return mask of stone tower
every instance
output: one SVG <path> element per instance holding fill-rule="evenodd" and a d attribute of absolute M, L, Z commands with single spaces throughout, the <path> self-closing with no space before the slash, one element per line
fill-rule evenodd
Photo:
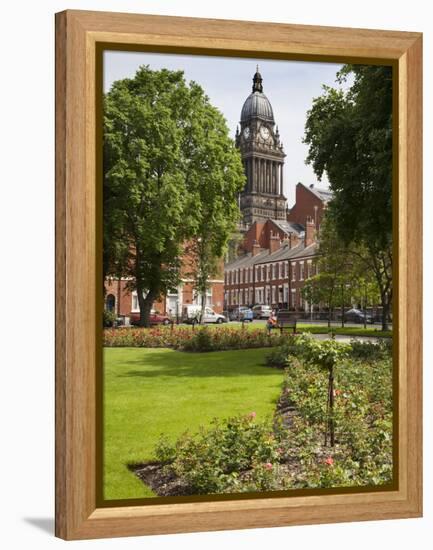
<path fill-rule="evenodd" d="M 286 220 L 286 199 L 283 193 L 283 167 L 285 155 L 275 122 L 272 107 L 267 97 L 263 92 L 262 78 L 258 68 L 253 78 L 252 92 L 248 97 L 242 107 L 240 125 L 236 133 L 236 145 L 240 149 L 247 181 L 246 185 L 240 197 L 240 208 L 243 215 L 244 229 L 256 221 L 264 222 L 268 219 Z"/>

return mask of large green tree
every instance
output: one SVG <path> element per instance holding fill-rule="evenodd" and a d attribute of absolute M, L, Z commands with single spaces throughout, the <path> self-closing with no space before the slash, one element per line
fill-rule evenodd
<path fill-rule="evenodd" d="M 223 115 L 212 105 L 200 86 L 193 82 L 186 84 L 182 71 L 154 70 L 142 65 L 133 78 L 116 81 L 104 99 L 104 275 L 120 274 L 129 278 L 128 288 L 137 291 L 141 325 L 148 326 L 151 307 L 155 300 L 179 284 L 185 243 L 203 238 L 203 219 L 210 208 L 206 201 L 218 208 L 224 206 L 222 218 L 226 212 L 230 224 L 237 214 L 236 198 L 244 183 L 241 160 L 228 131 Z M 204 182 L 209 192 L 211 185 L 211 177 L 216 183 L 215 193 L 204 196 L 201 187 Z M 216 245 L 211 251 L 218 253 L 220 249 Z"/>
<path fill-rule="evenodd" d="M 386 330 L 392 299 L 392 68 L 384 66 L 345 65 L 338 75 L 338 81 L 354 79 L 347 91 L 324 86 L 324 93 L 314 100 L 307 117 L 304 140 L 309 146 L 307 162 L 311 164 L 319 180 L 326 172 L 334 198 L 330 201 L 327 215 L 332 218 L 338 235 L 344 243 L 362 247 L 368 254 L 364 256 L 365 268 L 370 269 L 376 278 L 383 310 L 382 325 Z"/>
<path fill-rule="evenodd" d="M 345 306 L 352 304 L 360 305 L 365 310 L 368 305 L 376 303 L 380 298 L 377 281 L 372 270 L 368 268 L 370 256 L 368 250 L 361 244 L 352 243 L 348 244 L 341 239 L 337 231 L 332 217 L 325 215 L 320 228 L 319 253 L 316 263 L 318 274 L 306 281 L 303 290 L 303 295 L 305 299 L 315 304 L 324 303 L 329 310 L 328 326 L 330 326 L 333 310 L 338 307 L 341 309 L 341 322 L 343 327 L 345 321 L 344 310 Z"/>

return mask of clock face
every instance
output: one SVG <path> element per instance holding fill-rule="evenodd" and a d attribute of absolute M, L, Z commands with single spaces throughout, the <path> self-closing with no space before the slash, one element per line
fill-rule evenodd
<path fill-rule="evenodd" d="M 269 129 L 265 126 L 261 126 L 260 131 L 261 137 L 265 140 L 267 140 L 268 139 L 270 134 Z"/>
<path fill-rule="evenodd" d="M 250 135 L 250 129 L 249 127 L 245 127 L 243 131 L 243 134 L 245 138 L 248 138 Z"/>

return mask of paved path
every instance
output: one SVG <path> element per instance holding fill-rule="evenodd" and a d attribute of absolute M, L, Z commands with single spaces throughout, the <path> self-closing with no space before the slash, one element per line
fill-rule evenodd
<path fill-rule="evenodd" d="M 377 342 L 383 338 L 371 336 L 364 336 L 342 335 L 335 335 L 335 340 L 339 341 L 344 342 L 350 343 L 351 340 L 355 339 L 359 341 L 370 341 Z M 331 339 L 331 336 L 328 334 L 313 334 L 314 338 L 321 340 Z"/>

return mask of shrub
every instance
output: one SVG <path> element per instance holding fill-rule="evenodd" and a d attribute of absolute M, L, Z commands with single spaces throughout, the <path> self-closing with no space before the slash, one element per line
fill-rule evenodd
<path fill-rule="evenodd" d="M 245 416 L 232 417 L 223 423 L 215 419 L 206 431 L 203 427 L 197 435 L 186 433 L 180 437 L 174 445 L 170 446 L 165 438 L 162 436 L 155 450 L 158 460 L 164 462 L 170 461 L 168 468 L 189 485 L 191 493 L 198 494 L 223 493 L 237 491 L 264 490 L 277 485 L 278 469 L 279 443 L 274 434 L 270 422 L 255 423 L 255 412 Z"/>
<path fill-rule="evenodd" d="M 290 364 L 293 357 L 306 363 L 327 368 L 329 368 L 339 361 L 348 356 L 350 349 L 350 345 L 332 340 L 324 340 L 322 341 L 315 339 L 311 334 L 305 333 L 304 334 L 290 337 L 280 346 L 267 356 L 266 361 L 269 366 L 284 368 Z"/>
<path fill-rule="evenodd" d="M 186 351 L 206 352 L 214 350 L 214 342 L 215 338 L 213 338 L 209 328 L 207 327 L 203 327 L 195 332 L 192 338 L 185 340 L 181 345 L 182 349 Z"/>
<path fill-rule="evenodd" d="M 109 311 L 104 309 L 103 312 L 103 326 L 106 327 L 113 327 L 117 317 L 114 311 Z"/>
<path fill-rule="evenodd" d="M 280 346 L 287 338 L 276 334 L 268 335 L 267 331 L 263 329 L 242 330 L 241 328 L 223 327 L 197 327 L 193 331 L 191 327 L 179 326 L 167 327 L 160 326 L 151 328 L 128 328 L 108 329 L 104 330 L 104 346 L 111 347 L 146 347 L 150 348 L 167 347 L 187 351 L 216 351 Z"/>
<path fill-rule="evenodd" d="M 371 341 L 362 341 L 354 339 L 351 342 L 351 355 L 353 358 L 371 362 L 372 361 L 380 360 L 392 356 L 392 338 L 386 338 L 375 342 Z"/>
<path fill-rule="evenodd" d="M 299 461 L 301 471 L 293 483 L 293 487 L 329 487 L 372 484 L 376 485 L 390 482 L 392 478 L 392 362 L 389 357 L 372 363 L 347 358 L 335 368 L 334 400 L 333 419 L 335 426 L 335 446 L 331 448 L 323 446 L 323 439 L 327 429 L 327 379 L 326 370 L 312 364 L 299 363 L 287 372 L 285 383 L 285 392 L 287 399 L 299 414 L 293 420 L 292 430 L 293 435 L 289 444 L 284 445 L 284 459 Z"/>

